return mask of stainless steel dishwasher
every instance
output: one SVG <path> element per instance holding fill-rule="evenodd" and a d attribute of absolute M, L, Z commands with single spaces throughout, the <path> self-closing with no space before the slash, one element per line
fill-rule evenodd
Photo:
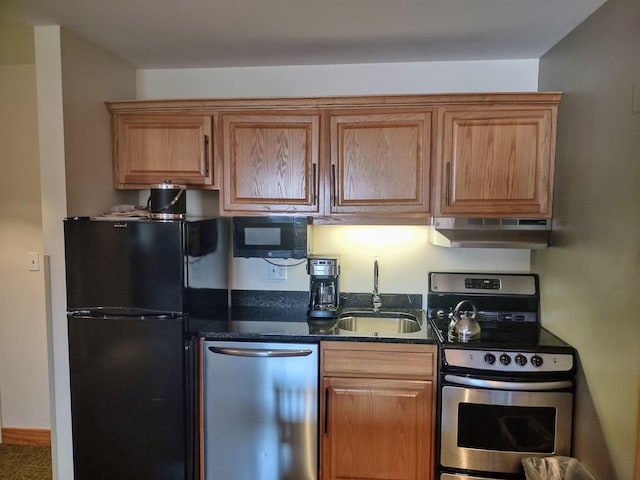
<path fill-rule="evenodd" d="M 257 480 L 316 480 L 318 475 L 318 345 L 310 344 L 204 341 L 204 472 L 206 480 L 248 479 Z"/>

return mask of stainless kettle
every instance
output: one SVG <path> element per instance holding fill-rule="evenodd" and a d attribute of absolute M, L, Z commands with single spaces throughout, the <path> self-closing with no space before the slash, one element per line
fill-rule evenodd
<path fill-rule="evenodd" d="M 449 326 L 449 335 L 455 339 L 463 342 L 475 339 L 480 337 L 481 328 L 477 320 L 476 321 L 477 310 L 476 306 L 468 300 L 462 300 L 455 306 L 454 310 L 450 315 L 451 320 Z M 466 310 L 464 314 L 460 311 L 465 304 L 471 307 L 472 311 L 471 316 Z"/>

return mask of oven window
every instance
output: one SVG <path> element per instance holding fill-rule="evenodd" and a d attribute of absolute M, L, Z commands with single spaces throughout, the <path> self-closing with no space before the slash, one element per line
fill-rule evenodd
<path fill-rule="evenodd" d="M 554 454 L 554 444 L 556 421 L 556 409 L 552 407 L 530 407 L 460 403 L 458 411 L 458 446 L 469 448 L 499 451 L 506 451 Z"/>

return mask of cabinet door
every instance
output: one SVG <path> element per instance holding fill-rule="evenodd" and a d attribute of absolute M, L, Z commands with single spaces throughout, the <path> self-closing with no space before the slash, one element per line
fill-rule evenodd
<path fill-rule="evenodd" d="M 227 113 L 222 115 L 222 126 L 223 210 L 229 212 L 296 212 L 317 213 L 319 208 L 318 193 L 318 171 L 320 114 L 270 112 L 266 113 Z"/>
<path fill-rule="evenodd" d="M 423 480 L 432 478 L 431 457 L 433 386 L 432 381 L 418 380 L 324 377 L 323 382 L 325 397 L 325 410 L 323 439 L 322 480 L 345 479 Z"/>
<path fill-rule="evenodd" d="M 449 107 L 440 110 L 439 137 L 439 186 L 437 211 L 439 215 L 477 215 L 550 217 L 555 143 L 555 125 L 556 107 L 545 108 L 537 107 L 498 107 L 484 106 L 479 108 Z"/>
<path fill-rule="evenodd" d="M 333 114 L 330 118 L 331 168 L 331 187 L 330 212 L 335 213 L 428 214 L 430 209 L 430 185 L 431 129 L 432 115 L 431 111 L 415 112 Z"/>
<path fill-rule="evenodd" d="M 113 119 L 114 137 L 114 188 L 148 188 L 149 184 L 159 183 L 169 180 L 175 183 L 204 188 L 214 188 L 214 180 L 211 150 L 211 140 L 212 121 L 210 116 L 204 115 L 180 114 L 137 113 L 133 114 L 116 114 Z"/>

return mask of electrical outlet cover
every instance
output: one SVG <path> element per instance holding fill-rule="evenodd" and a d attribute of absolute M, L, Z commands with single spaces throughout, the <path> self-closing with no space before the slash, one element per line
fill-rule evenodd
<path fill-rule="evenodd" d="M 40 270 L 39 261 L 39 254 L 36 252 L 28 252 L 28 270 L 31 271 L 38 271 Z"/>
<path fill-rule="evenodd" d="M 285 266 L 281 266 L 269 264 L 268 267 L 268 276 L 270 280 L 287 280 L 287 271 Z"/>

